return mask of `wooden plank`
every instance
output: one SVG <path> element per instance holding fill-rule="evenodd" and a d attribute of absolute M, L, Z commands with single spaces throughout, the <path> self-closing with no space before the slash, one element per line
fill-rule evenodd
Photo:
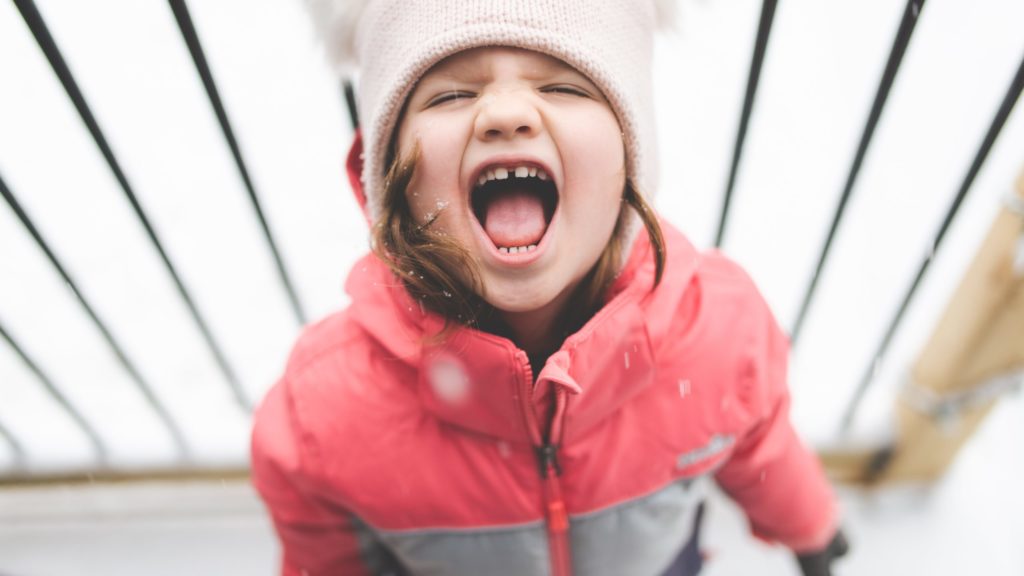
<path fill-rule="evenodd" d="M 823 462 L 835 480 L 859 483 L 932 480 L 942 474 L 993 407 L 997 399 L 979 402 L 945 417 L 922 410 L 922 402 L 913 400 L 915 396 L 941 400 L 955 394 L 976 392 L 995 378 L 1024 370 L 1024 274 L 1014 268 L 1024 233 L 1024 216 L 1004 206 L 1000 212 L 935 329 L 912 368 L 909 394 L 902 395 L 896 405 L 897 443 L 882 450 L 870 450 L 853 453 L 832 452 L 821 454 Z M 1024 175 L 1023 171 L 1017 181 L 1015 195 L 1024 203 Z"/>
<path fill-rule="evenodd" d="M 920 385 L 941 392 L 960 389 L 1024 363 L 1024 323 L 1007 325 L 1004 318 L 1013 314 L 1013 302 L 1020 309 L 1024 299 L 1015 296 L 1024 285 L 1020 276 L 1014 274 L 1013 263 L 1022 225 L 1022 217 L 1005 207 L 1000 212 L 940 321 L 913 368 L 913 378 Z M 1018 179 L 1017 196 L 1024 198 L 1024 175 Z"/>

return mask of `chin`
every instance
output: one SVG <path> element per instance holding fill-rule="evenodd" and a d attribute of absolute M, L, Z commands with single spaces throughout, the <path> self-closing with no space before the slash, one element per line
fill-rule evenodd
<path fill-rule="evenodd" d="M 537 311 L 546 308 L 558 300 L 565 290 L 559 290 L 545 282 L 491 282 L 486 284 L 487 289 L 485 301 L 499 311 L 510 313 L 525 313 Z"/>
<path fill-rule="evenodd" d="M 520 313 L 531 312 L 543 308 L 549 304 L 554 300 L 554 296 L 546 297 L 541 294 L 516 294 L 497 292 L 492 294 L 489 291 L 488 296 L 485 300 L 496 309 L 502 312 L 513 313 Z"/>

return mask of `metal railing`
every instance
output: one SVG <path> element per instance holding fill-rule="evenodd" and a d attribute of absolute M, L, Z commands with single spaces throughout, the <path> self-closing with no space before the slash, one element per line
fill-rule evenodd
<path fill-rule="evenodd" d="M 908 0 L 857 148 L 826 238 L 823 244 L 790 334 L 794 347 L 798 345 L 801 331 L 812 305 L 823 271 L 827 265 L 834 241 L 853 192 L 865 158 L 916 25 L 926 0 Z M 848 432 L 866 393 L 874 381 L 881 363 L 941 243 L 1020 95 L 1024 84 L 1024 57 L 1021 63 L 962 182 L 931 246 L 885 332 L 852 397 L 845 408 L 840 427 L 841 434 Z M 777 0 L 764 0 L 760 18 L 745 96 L 717 233 L 714 244 L 720 248 L 724 241 L 736 177 L 741 161 L 743 146 L 766 52 Z"/>
<path fill-rule="evenodd" d="M 237 405 L 249 412 L 253 401 L 246 396 L 235 372 L 147 216 L 53 37 L 32 0 L 13 0 L 117 182 L 191 316 Z M 827 236 L 822 245 L 791 332 L 795 345 L 811 309 L 821 276 L 829 262 L 832 245 L 854 191 L 859 174 L 926 0 L 908 0 L 854 155 Z M 848 429 L 908 308 L 925 277 L 935 255 L 1024 87 L 1024 58 L 1011 83 L 923 261 L 904 296 L 843 414 L 842 430 Z M 306 315 L 283 258 L 277 246 L 202 47 L 184 0 L 167 0 L 192 59 L 263 234 L 269 255 L 274 261 L 281 287 L 298 324 L 305 324 Z M 18 191 L 11 190 L 0 175 L 0 195 L 67 285 L 109 349 L 173 439 L 181 460 L 188 461 L 191 451 L 180 428 L 131 357 L 109 329 L 18 201 Z M 725 240 L 737 174 L 742 166 L 742 153 L 757 92 L 778 0 L 764 0 L 761 12 L 717 233 L 713 244 L 720 246 Z M 97 462 L 104 463 L 109 451 L 94 427 L 68 399 L 46 371 L 5 328 L 0 317 L 0 337 L 28 369 L 46 393 L 72 419 L 93 447 Z M 9 445 L 18 463 L 30 458 L 14 433 L 0 421 L 0 439 Z M 357 124 L 353 83 L 346 79 L 341 87 L 353 127 Z"/>

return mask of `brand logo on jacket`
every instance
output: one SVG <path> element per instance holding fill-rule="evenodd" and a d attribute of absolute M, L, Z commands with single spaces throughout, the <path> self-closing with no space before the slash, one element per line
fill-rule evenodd
<path fill-rule="evenodd" d="M 724 435 L 716 434 L 705 445 L 677 456 L 676 469 L 682 469 L 711 458 L 723 452 L 735 443 L 735 438 L 731 435 Z"/>

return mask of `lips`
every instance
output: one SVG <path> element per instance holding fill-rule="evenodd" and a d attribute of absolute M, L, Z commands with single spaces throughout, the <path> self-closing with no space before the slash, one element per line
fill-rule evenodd
<path fill-rule="evenodd" d="M 558 199 L 557 187 L 543 165 L 530 161 L 491 162 L 478 171 L 471 194 L 472 212 L 477 219 L 484 234 L 499 254 L 504 255 L 526 254 L 535 251 L 543 239 L 557 207 Z"/>

